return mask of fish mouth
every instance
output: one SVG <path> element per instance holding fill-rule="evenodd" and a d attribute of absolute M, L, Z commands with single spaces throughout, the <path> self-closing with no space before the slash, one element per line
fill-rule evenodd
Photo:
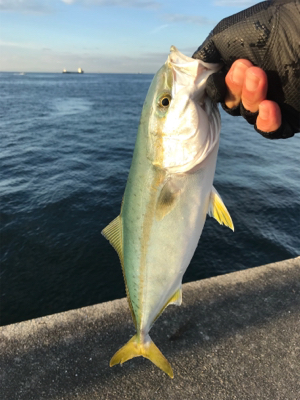
<path fill-rule="evenodd" d="M 167 60 L 166 64 L 172 69 L 173 73 L 173 79 L 172 96 L 175 96 L 178 91 L 187 86 L 194 85 L 197 92 L 200 88 L 204 91 L 206 81 L 209 75 L 220 70 L 222 68 L 222 64 L 214 63 L 206 63 L 200 60 L 189 57 L 180 52 L 176 47 L 172 45 L 170 49 L 170 53 Z"/>
<path fill-rule="evenodd" d="M 196 65 L 200 65 L 203 69 L 207 70 L 211 70 L 212 72 L 216 72 L 222 68 L 222 64 L 220 63 L 207 63 L 201 60 L 192 58 L 183 54 L 173 45 L 170 48 L 170 54 L 169 54 L 167 62 L 173 67 L 177 68 L 186 69 L 186 74 L 191 69 L 191 65 L 193 65 L 193 69 L 191 70 L 195 73 L 197 69 Z"/>

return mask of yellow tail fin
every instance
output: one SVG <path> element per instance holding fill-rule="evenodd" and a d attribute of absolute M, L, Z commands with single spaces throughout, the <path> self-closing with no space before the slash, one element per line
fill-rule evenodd
<path fill-rule="evenodd" d="M 151 361 L 158 367 L 162 370 L 172 378 L 173 378 L 173 371 L 169 363 L 148 335 L 146 337 L 144 342 L 142 343 L 138 340 L 137 335 L 134 335 L 120 350 L 115 353 L 110 362 L 110 367 L 111 367 L 119 363 L 122 364 L 127 361 L 135 357 L 142 356 L 149 359 Z"/>

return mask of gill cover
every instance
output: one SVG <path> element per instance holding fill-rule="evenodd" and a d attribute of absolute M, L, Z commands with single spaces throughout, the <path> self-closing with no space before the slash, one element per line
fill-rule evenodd
<path fill-rule="evenodd" d="M 157 121 L 152 121 L 152 142 L 150 146 L 151 152 L 150 157 L 155 165 L 172 173 L 182 173 L 191 171 L 200 164 L 213 149 L 219 138 L 220 126 L 220 120 L 217 108 L 205 94 L 205 87 L 208 76 L 220 68 L 220 64 L 208 64 L 186 56 L 179 52 L 173 45 L 170 54 L 161 73 L 167 76 L 171 73 L 173 78 L 171 82 L 170 101 L 163 114 L 158 112 L 152 116 Z M 163 96 L 165 89 L 161 87 L 159 95 Z M 155 126 L 160 128 L 155 130 Z"/>

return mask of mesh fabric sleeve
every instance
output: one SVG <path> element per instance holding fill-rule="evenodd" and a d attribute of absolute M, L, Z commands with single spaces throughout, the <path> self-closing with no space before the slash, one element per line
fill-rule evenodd
<path fill-rule="evenodd" d="M 300 130 L 300 0 L 278 0 L 276 1 L 265 1 L 227 18 L 223 19 L 214 29 L 205 41 L 192 56 L 207 62 L 218 62 L 223 61 L 225 65 L 225 72 L 227 72 L 234 61 L 241 58 L 248 59 L 255 65 L 261 68 L 266 72 L 268 79 L 268 86 L 267 99 L 277 102 L 281 109 L 284 128 L 272 135 L 266 136 L 272 138 L 289 137 Z"/>

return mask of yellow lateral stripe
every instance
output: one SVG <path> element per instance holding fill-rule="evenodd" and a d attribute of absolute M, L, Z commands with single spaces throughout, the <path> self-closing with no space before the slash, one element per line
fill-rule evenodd
<path fill-rule="evenodd" d="M 143 303 L 147 297 L 146 292 L 147 288 L 145 284 L 146 280 L 146 260 L 147 254 L 151 231 L 153 224 L 155 215 L 157 196 L 157 191 L 159 187 L 163 181 L 165 177 L 165 171 L 155 168 L 155 173 L 151 182 L 150 183 L 151 187 L 150 196 L 143 218 L 142 233 L 141 242 L 141 253 L 139 273 L 139 292 L 138 297 L 140 314 L 139 325 L 140 327 L 143 326 L 143 320 L 144 316 L 142 312 L 142 307 Z"/>

